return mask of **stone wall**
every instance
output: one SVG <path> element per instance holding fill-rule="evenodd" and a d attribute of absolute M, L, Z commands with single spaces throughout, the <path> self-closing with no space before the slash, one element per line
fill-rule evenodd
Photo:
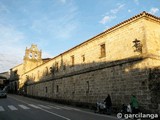
<path fill-rule="evenodd" d="M 147 111 L 145 110 L 149 110 L 149 106 L 151 103 L 150 96 L 150 92 L 148 84 L 150 69 L 145 68 L 141 68 L 147 64 L 148 58 L 144 58 L 141 57 L 137 58 L 133 58 L 116 61 L 110 62 L 106 62 L 100 63 L 104 65 L 92 67 L 88 69 L 88 68 L 82 71 L 78 71 L 68 74 L 64 76 L 58 76 L 52 79 L 48 79 L 48 81 L 43 81 L 31 84 L 27 86 L 27 94 L 31 96 L 43 97 L 51 98 L 49 99 L 62 101 L 79 104 L 84 104 L 88 103 L 94 105 L 95 105 L 96 101 L 103 100 L 104 100 L 109 93 L 111 96 L 114 108 L 119 109 L 123 103 L 130 103 L 130 99 L 132 94 L 136 95 L 140 104 L 141 109 Z"/>
<path fill-rule="evenodd" d="M 149 86 L 149 89 L 151 93 L 150 99 L 151 97 L 151 103 L 153 103 L 149 105 L 149 109 L 153 111 L 157 110 L 155 111 L 160 114 L 160 67 L 156 67 L 158 68 L 150 69 L 149 82 L 148 81 Z"/>
<path fill-rule="evenodd" d="M 159 48 L 160 44 L 160 19 L 158 23 L 158 21 L 154 21 L 154 19 L 150 19 L 146 18 L 146 22 L 144 23 L 145 29 L 144 27 L 145 31 L 145 37 L 144 35 L 145 40 L 145 44 L 143 45 L 146 45 L 148 55 L 149 54 L 159 55 L 158 56 L 160 55 L 160 46 Z"/>
<path fill-rule="evenodd" d="M 9 91 L 13 93 L 17 93 L 17 91 L 19 87 L 19 81 L 21 78 L 22 73 L 23 75 L 23 64 L 21 64 L 14 67 L 15 68 L 10 69 L 10 73 L 9 84 Z"/>

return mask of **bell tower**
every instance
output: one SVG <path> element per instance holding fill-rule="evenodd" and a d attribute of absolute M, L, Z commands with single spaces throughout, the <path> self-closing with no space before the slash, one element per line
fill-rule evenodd
<path fill-rule="evenodd" d="M 26 72 L 42 64 L 41 52 L 42 54 L 41 50 L 38 49 L 37 45 L 32 44 L 30 48 L 26 48 L 25 53 L 24 60 L 23 58 L 24 62 L 24 72 Z"/>

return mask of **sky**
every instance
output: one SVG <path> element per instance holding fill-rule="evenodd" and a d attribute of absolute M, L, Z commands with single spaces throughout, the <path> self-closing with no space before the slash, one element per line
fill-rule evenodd
<path fill-rule="evenodd" d="M 123 21 L 128 19 L 144 11 L 145 11 L 154 15 L 160 17 L 160 0 L 0 0 L 0 73 L 3 72 L 9 71 L 9 69 L 19 64 L 23 63 L 23 59 L 25 52 L 26 47 L 30 48 L 31 44 L 37 44 L 38 48 L 42 50 L 42 57 L 46 58 L 50 57 L 51 58 L 58 55 L 75 46 L 87 40 L 108 29 Z"/>

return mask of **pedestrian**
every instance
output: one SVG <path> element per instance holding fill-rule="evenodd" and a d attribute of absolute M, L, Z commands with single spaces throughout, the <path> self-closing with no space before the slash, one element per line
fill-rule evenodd
<path fill-rule="evenodd" d="M 106 107 L 107 114 L 111 114 L 111 111 L 112 103 L 110 95 L 108 94 L 107 98 L 104 100 Z"/>
<path fill-rule="evenodd" d="M 126 114 L 127 112 L 127 106 L 124 104 L 122 104 L 121 112 L 122 114 Z"/>
<path fill-rule="evenodd" d="M 132 113 L 132 109 L 130 104 L 128 104 L 127 107 L 127 113 Z"/>
<path fill-rule="evenodd" d="M 131 100 L 131 104 L 130 102 L 131 106 L 133 115 L 134 114 L 138 114 L 139 110 L 139 104 L 137 99 L 135 95 L 132 95 Z"/>

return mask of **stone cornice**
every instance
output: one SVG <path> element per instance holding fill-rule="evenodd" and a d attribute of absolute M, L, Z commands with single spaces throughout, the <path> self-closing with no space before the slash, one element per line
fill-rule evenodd
<path fill-rule="evenodd" d="M 24 64 L 22 63 L 10 69 L 11 70 L 20 66 Z"/>

